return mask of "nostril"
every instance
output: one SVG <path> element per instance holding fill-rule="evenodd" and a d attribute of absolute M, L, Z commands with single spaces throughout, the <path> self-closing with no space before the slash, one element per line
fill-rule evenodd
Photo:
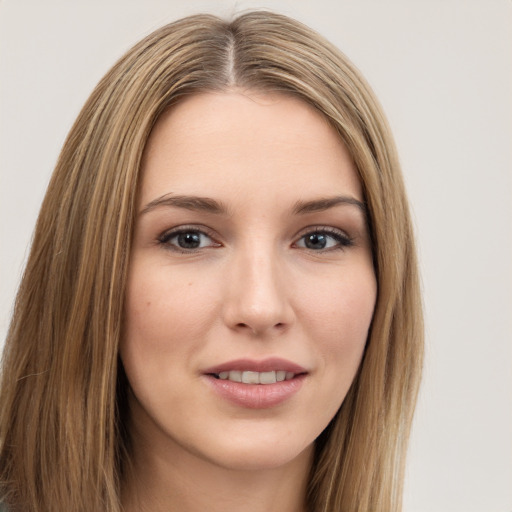
<path fill-rule="evenodd" d="M 253 326 L 250 324 L 241 322 L 236 324 L 236 328 L 243 330 L 250 330 L 253 334 L 257 335 L 265 331 L 274 329 L 279 330 L 284 330 L 286 327 L 286 323 L 279 322 L 270 327 L 270 329 L 267 327 L 257 326 Z"/>

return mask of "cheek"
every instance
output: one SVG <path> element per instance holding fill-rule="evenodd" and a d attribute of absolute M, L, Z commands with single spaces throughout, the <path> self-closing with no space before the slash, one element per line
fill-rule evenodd
<path fill-rule="evenodd" d="M 376 283 L 372 267 L 359 272 L 354 272 L 344 279 L 333 279 L 330 283 L 326 282 L 323 287 L 318 287 L 314 295 L 310 295 L 305 306 L 309 320 L 310 337 L 314 339 L 326 369 L 335 374 L 341 370 L 350 382 L 357 370 L 365 347 L 376 301 Z"/>
<path fill-rule="evenodd" d="M 352 272 L 347 276 L 325 280 L 322 286 L 316 286 L 313 293 L 308 293 L 304 307 L 312 321 L 328 334 L 339 335 L 348 339 L 359 339 L 362 334 L 365 339 L 372 318 L 376 299 L 376 282 L 372 268 L 358 272 Z"/>
<path fill-rule="evenodd" d="M 169 361 L 178 361 L 184 351 L 193 354 L 201 334 L 212 319 L 212 312 L 215 306 L 208 294 L 203 289 L 200 281 L 193 276 L 181 275 L 164 267 L 147 268 L 134 262 L 127 286 L 123 332 L 120 350 L 121 357 L 127 371 L 138 374 L 143 372 L 149 373 L 165 369 L 165 365 L 169 366 Z"/>
<path fill-rule="evenodd" d="M 318 425 L 323 429 L 329 423 L 341 406 L 356 375 L 363 355 L 373 314 L 376 297 L 376 284 L 372 267 L 366 271 L 360 273 L 354 272 L 350 274 L 350 278 L 333 277 L 330 281 L 316 288 L 314 295 L 310 294 L 303 311 L 308 319 L 308 336 L 312 343 L 317 363 L 315 377 L 317 377 L 314 401 L 310 411 L 311 416 L 319 419 Z"/>

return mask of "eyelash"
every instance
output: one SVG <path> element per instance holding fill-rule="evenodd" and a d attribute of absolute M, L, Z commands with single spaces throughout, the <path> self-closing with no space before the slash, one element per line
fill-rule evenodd
<path fill-rule="evenodd" d="M 221 247 L 221 244 L 215 241 L 211 233 L 204 229 L 193 226 L 183 226 L 179 228 L 170 230 L 165 232 L 158 237 L 158 243 L 165 246 L 170 250 L 185 254 L 192 254 L 202 249 L 214 247 Z M 304 232 L 293 245 L 297 248 L 297 244 L 308 236 L 319 235 L 324 235 L 336 241 L 336 245 L 332 247 L 318 249 L 314 249 L 306 247 L 302 248 L 314 253 L 321 252 L 327 252 L 339 250 L 343 250 L 354 245 L 354 240 L 340 230 L 328 227 L 316 227 Z M 205 247 L 187 248 L 180 247 L 177 245 L 170 243 L 172 239 L 184 234 L 193 234 L 208 237 L 213 243 Z"/>

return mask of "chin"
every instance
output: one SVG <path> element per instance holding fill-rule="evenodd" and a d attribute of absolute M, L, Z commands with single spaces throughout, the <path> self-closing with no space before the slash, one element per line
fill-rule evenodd
<path fill-rule="evenodd" d="M 252 438 L 250 443 L 247 435 L 240 439 L 229 437 L 225 443 L 216 443 L 216 448 L 210 443 L 208 449 L 203 451 L 202 456 L 217 466 L 234 471 L 252 471 L 276 469 L 297 462 L 302 459 L 309 461 L 310 457 L 313 452 L 314 443 L 306 442 L 302 439 L 293 439 L 290 433 L 286 435 L 281 435 L 278 440 L 274 435 L 271 439 L 265 438 Z"/>
<path fill-rule="evenodd" d="M 260 446 L 244 447 L 239 449 L 235 446 L 228 452 L 224 451 L 221 455 L 209 458 L 211 462 L 222 468 L 234 471 L 265 471 L 282 468 L 288 465 L 295 464 L 302 459 L 308 463 L 313 452 L 313 444 L 307 446 L 300 449 L 296 447 L 277 446 L 273 445 L 264 447 Z"/>

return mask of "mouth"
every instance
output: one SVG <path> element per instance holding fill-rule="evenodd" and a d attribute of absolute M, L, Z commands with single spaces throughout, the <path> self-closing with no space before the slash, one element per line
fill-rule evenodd
<path fill-rule="evenodd" d="M 204 374 L 219 380 L 224 380 L 238 383 L 249 384 L 257 384 L 268 385 L 291 380 L 297 377 L 308 373 L 306 369 L 297 364 L 282 358 L 268 358 L 262 361 L 246 359 L 233 360 L 205 370 Z"/>
<path fill-rule="evenodd" d="M 214 391 L 223 398 L 238 406 L 254 409 L 273 407 L 285 402 L 300 390 L 308 373 L 306 369 L 292 362 L 277 358 L 271 358 L 263 361 L 245 360 L 231 361 L 206 370 L 203 374 Z"/>
<path fill-rule="evenodd" d="M 224 371 L 217 373 L 209 374 L 217 379 L 246 384 L 259 384 L 264 385 L 273 384 L 287 380 L 292 380 L 297 374 L 296 373 L 284 370 L 276 370 L 261 372 L 246 370 L 233 370 L 229 371 Z"/>

